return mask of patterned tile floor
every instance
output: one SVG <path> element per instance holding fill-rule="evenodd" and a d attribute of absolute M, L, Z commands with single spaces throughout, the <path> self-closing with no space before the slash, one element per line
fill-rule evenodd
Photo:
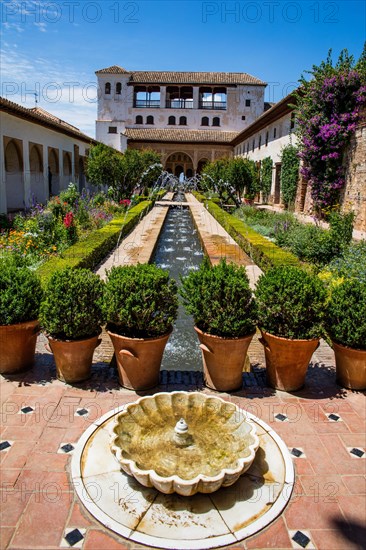
<path fill-rule="evenodd" d="M 106 334 L 103 343 L 95 354 L 92 379 L 74 388 L 56 380 L 53 358 L 44 348 L 44 336 L 39 337 L 36 365 L 33 370 L 18 376 L 0 377 L 1 413 L 0 441 L 1 479 L 1 549 L 37 549 L 78 548 L 98 550 L 138 549 L 143 547 L 115 536 L 95 521 L 79 504 L 69 480 L 69 464 L 74 445 L 91 422 L 116 406 L 137 399 L 135 393 L 119 387 L 115 371 L 109 364 L 112 352 Z M 274 548 L 278 550 L 296 548 L 331 550 L 363 549 L 366 538 L 365 495 L 366 489 L 365 394 L 343 389 L 336 385 L 332 351 L 323 343 L 313 356 L 304 389 L 295 393 L 278 392 L 266 387 L 262 347 L 255 338 L 249 350 L 252 372 L 243 374 L 243 390 L 223 397 L 233 401 L 270 424 L 286 443 L 292 454 L 296 471 L 296 487 L 289 504 L 281 516 L 266 529 L 232 548 L 251 549 Z M 209 392 L 202 385 L 202 376 L 188 373 L 166 373 L 162 374 L 162 384 L 155 391 L 194 390 Z"/>

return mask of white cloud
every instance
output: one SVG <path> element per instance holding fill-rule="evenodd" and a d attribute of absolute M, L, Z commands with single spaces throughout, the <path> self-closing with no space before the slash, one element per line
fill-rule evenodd
<path fill-rule="evenodd" d="M 2 83 L 1 96 L 29 108 L 35 106 L 35 100 L 37 96 L 39 106 L 56 116 L 77 127 L 88 135 L 95 136 L 95 122 L 97 109 L 96 96 L 96 82 L 94 76 L 73 71 L 59 65 L 57 61 L 47 59 L 43 57 L 31 57 L 27 54 L 18 52 L 10 42 L 5 42 L 0 52 L 0 61 L 2 69 Z"/>

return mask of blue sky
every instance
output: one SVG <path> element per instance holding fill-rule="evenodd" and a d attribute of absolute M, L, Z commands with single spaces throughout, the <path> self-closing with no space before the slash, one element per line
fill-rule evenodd
<path fill-rule="evenodd" d="M 366 18 L 366 4 L 361 0 L 338 0 L 334 2 L 325 0 L 286 1 L 276 0 L 226 2 L 222 1 L 206 1 L 104 0 L 100 1 L 78 0 L 41 1 L 37 0 L 3 0 L 1 6 L 3 36 L 1 44 L 1 56 L 2 96 L 28 107 L 35 106 L 34 91 L 39 93 L 39 106 L 77 126 L 89 135 L 94 136 L 96 112 L 96 70 L 116 64 L 131 70 L 161 70 L 247 72 L 269 83 L 266 92 L 266 101 L 278 101 L 295 87 L 302 72 L 325 59 L 331 47 L 335 59 L 343 47 L 359 58 L 365 38 Z"/>

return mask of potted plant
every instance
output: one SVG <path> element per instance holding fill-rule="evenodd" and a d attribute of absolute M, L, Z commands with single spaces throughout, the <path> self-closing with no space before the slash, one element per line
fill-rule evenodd
<path fill-rule="evenodd" d="M 122 266 L 114 267 L 108 272 L 103 306 L 104 316 L 107 323 L 107 331 L 113 343 L 119 376 L 121 385 L 129 389 L 138 390 L 149 389 L 156 386 L 159 382 L 160 367 L 163 353 L 177 315 L 178 306 L 177 287 L 176 282 L 170 278 L 168 272 L 152 264 L 138 264 L 134 266 Z"/>
<path fill-rule="evenodd" d="M 19 267 L 11 261 L 3 259 L 0 263 L 0 374 L 12 374 L 31 367 L 34 363 L 36 342 L 39 331 L 38 315 L 42 294 L 41 282 L 36 275 L 26 267 Z"/>
<path fill-rule="evenodd" d="M 202 354 L 205 384 L 210 388 L 219 391 L 233 391 L 242 388 L 242 373 L 245 362 L 247 350 L 255 332 L 256 320 L 256 305 L 249 285 L 249 281 L 244 267 L 239 267 L 233 264 L 227 264 L 223 258 L 217 266 L 211 267 L 207 257 L 197 271 L 191 271 L 188 276 L 182 279 L 181 295 L 187 312 L 193 316 Z"/>
<path fill-rule="evenodd" d="M 255 292 L 258 308 L 258 318 L 262 336 L 260 340 L 264 346 L 266 363 L 267 377 L 270 386 L 285 391 L 294 391 L 300 389 L 304 384 L 308 365 L 312 355 L 318 346 L 322 330 L 323 315 L 325 304 L 325 290 L 321 281 L 298 267 L 292 266 L 282 266 L 273 268 L 259 278 Z"/>
<path fill-rule="evenodd" d="M 365 283 L 355 279 L 346 279 L 340 284 L 333 288 L 326 311 L 326 329 L 332 341 L 335 356 L 337 381 L 342 386 L 355 390 L 366 390 L 366 287 Z"/>
<path fill-rule="evenodd" d="M 102 310 L 102 300 L 104 284 L 101 278 L 87 269 L 76 269 L 67 268 L 54 272 L 46 287 L 40 311 L 40 319 L 41 325 L 47 336 L 50 349 L 54 355 L 56 365 L 57 377 L 67 383 L 76 383 L 88 379 L 91 375 L 92 360 L 94 351 L 101 341 L 99 337 L 103 321 Z"/>

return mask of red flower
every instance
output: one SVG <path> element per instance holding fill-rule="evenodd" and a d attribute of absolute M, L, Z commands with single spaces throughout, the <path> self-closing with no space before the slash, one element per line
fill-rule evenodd
<path fill-rule="evenodd" d="M 73 214 L 72 212 L 68 212 L 65 216 L 63 222 L 63 223 L 66 228 L 70 228 L 73 224 L 74 219 Z"/>

